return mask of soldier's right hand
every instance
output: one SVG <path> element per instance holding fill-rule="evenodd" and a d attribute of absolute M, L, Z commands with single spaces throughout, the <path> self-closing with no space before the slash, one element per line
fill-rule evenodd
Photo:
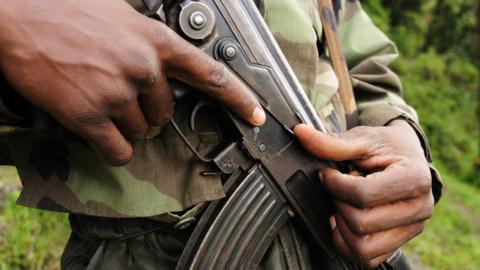
<path fill-rule="evenodd" d="M 45 0 L 41 1 L 19 0 L 14 1 L 0 0 L 0 68 L 11 85 L 26 99 L 49 113 L 65 126 L 87 140 L 113 165 L 125 164 L 131 158 L 132 148 L 127 139 L 143 137 L 149 125 L 160 126 L 166 123 L 173 113 L 173 101 L 167 78 L 172 77 L 192 85 L 225 104 L 251 124 L 262 125 L 265 120 L 265 115 L 254 95 L 231 73 L 223 66 L 181 38 L 163 24 L 145 17 L 120 0 L 61 0 Z"/>

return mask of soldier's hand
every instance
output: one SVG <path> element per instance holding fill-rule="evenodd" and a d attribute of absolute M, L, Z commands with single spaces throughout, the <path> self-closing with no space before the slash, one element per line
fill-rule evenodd
<path fill-rule="evenodd" d="M 402 120 L 395 120 L 387 127 L 358 127 L 334 136 L 326 135 L 304 125 L 297 126 L 294 131 L 306 149 L 319 158 L 336 161 L 352 161 L 354 165 L 362 171 L 363 175 L 358 173 L 344 174 L 334 169 L 327 168 L 322 170 L 322 181 L 333 197 L 337 212 L 330 219 L 334 241 L 340 252 L 353 261 L 372 268 L 386 260 L 402 245 L 412 238 L 421 233 L 425 225 L 425 221 L 431 217 L 434 203 L 431 187 L 431 177 L 429 167 L 418 138 L 415 132 L 408 123 Z"/>
<path fill-rule="evenodd" d="M 18 0 L 14 1 L 0 0 L 0 68 L 9 82 L 23 97 L 49 113 L 65 126 L 92 143 L 112 165 L 120 165 L 128 162 L 132 154 L 132 148 L 127 139 L 143 137 L 149 125 L 162 126 L 172 115 L 173 97 L 166 79 L 172 77 L 196 87 L 228 106 L 252 125 L 262 125 L 265 119 L 264 113 L 254 95 L 232 74 L 224 67 L 184 40 L 163 24 L 142 16 L 122 0 L 61 0 L 50 0 L 40 1 Z"/>

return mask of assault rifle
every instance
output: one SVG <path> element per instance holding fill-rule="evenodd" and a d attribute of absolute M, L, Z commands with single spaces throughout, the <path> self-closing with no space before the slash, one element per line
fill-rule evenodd
<path fill-rule="evenodd" d="M 227 198 L 210 203 L 196 226 L 176 269 L 254 269 L 259 263 L 271 243 L 288 219 L 294 218 L 317 247 L 319 254 L 332 264 L 339 265 L 346 269 L 357 269 L 337 255 L 331 239 L 331 231 L 328 219 L 334 209 L 328 195 L 318 180 L 318 171 L 323 166 L 338 167 L 339 165 L 315 159 L 304 150 L 293 134 L 292 128 L 299 123 L 305 123 L 323 132 L 328 132 L 319 118 L 265 23 L 253 0 L 194 0 L 174 1 L 144 0 L 151 16 L 162 20 L 178 33 L 234 72 L 257 95 L 268 116 L 263 127 L 252 127 L 225 109 L 226 114 L 236 139 L 210 160 L 197 153 L 173 121 L 172 124 L 184 141 L 201 160 L 215 164 L 219 171 L 229 176 L 224 185 Z M 175 97 L 180 100 L 185 94 L 185 87 L 172 81 Z M 333 23 L 333 15 L 327 6 L 324 12 L 328 23 Z"/>

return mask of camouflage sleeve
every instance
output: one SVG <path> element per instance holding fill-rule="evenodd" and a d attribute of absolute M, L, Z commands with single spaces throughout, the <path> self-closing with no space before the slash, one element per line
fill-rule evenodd
<path fill-rule="evenodd" d="M 402 88 L 401 83 L 397 75 L 388 67 L 398 56 L 398 52 L 394 43 L 382 32 L 376 27 L 366 13 L 362 9 L 359 1 L 341 1 L 342 5 L 338 12 L 339 18 L 339 33 L 343 51 L 349 67 L 359 111 L 362 125 L 377 126 L 384 125 L 393 119 L 403 116 L 404 117 L 410 119 L 414 122 L 418 122 L 418 118 L 416 112 L 410 107 L 405 102 L 401 97 L 402 93 Z"/>
<path fill-rule="evenodd" d="M 431 164 L 431 157 L 427 139 L 419 125 L 417 113 L 402 99 L 402 87 L 400 79 L 388 66 L 399 56 L 396 46 L 384 33 L 375 26 L 367 14 L 362 9 L 359 1 L 343 1 L 339 1 L 338 10 L 339 32 L 342 48 L 349 68 L 359 113 L 360 123 L 367 126 L 383 126 L 395 119 L 404 119 L 415 129 L 420 139 L 427 159 Z M 440 177 L 437 170 L 430 164 L 433 182 L 432 189 L 437 202 L 441 194 L 441 186 Z"/>

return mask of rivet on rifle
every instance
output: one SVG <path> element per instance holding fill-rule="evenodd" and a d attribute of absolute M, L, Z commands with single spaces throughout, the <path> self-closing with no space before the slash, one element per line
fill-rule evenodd
<path fill-rule="evenodd" d="M 182 230 L 186 229 L 192 225 L 194 222 L 195 224 L 196 218 L 194 217 L 189 217 L 184 219 L 183 219 L 179 221 L 174 225 L 174 229 L 177 230 Z"/>
<path fill-rule="evenodd" d="M 293 218 L 294 216 L 295 218 L 295 213 L 293 209 L 289 206 L 287 208 L 287 212 L 289 216 Z"/>
<path fill-rule="evenodd" d="M 255 127 L 253 130 L 254 137 L 253 138 L 254 141 L 257 141 L 258 135 L 260 133 L 260 129 L 259 127 Z"/>
<path fill-rule="evenodd" d="M 189 19 L 190 23 L 190 24 L 194 29 L 199 30 L 205 27 L 207 19 L 206 18 L 205 14 L 199 11 L 196 11 L 191 14 Z"/>
<path fill-rule="evenodd" d="M 224 50 L 224 57 L 229 60 L 230 60 L 234 59 L 237 53 L 237 52 L 236 48 L 232 45 L 227 45 L 225 49 Z"/>
<path fill-rule="evenodd" d="M 232 168 L 235 167 L 235 160 L 234 162 L 233 158 L 229 158 L 231 159 L 228 159 L 226 165 L 228 168 Z"/>
<path fill-rule="evenodd" d="M 259 146 L 259 150 L 262 152 L 266 150 L 266 145 L 264 144 L 260 144 Z"/>

